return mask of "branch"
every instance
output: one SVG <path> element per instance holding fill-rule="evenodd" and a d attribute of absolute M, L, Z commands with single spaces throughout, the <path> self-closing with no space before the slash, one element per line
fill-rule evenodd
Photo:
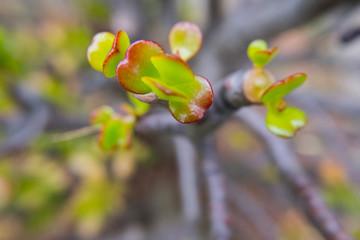
<path fill-rule="evenodd" d="M 198 220 L 200 213 L 199 201 L 197 181 L 196 168 L 196 152 L 190 140 L 183 136 L 174 136 L 174 144 L 179 175 L 180 190 L 182 198 L 183 212 L 185 220 L 192 224 L 194 224 Z"/>
<path fill-rule="evenodd" d="M 263 117 L 253 110 L 248 109 L 248 110 L 236 113 L 236 116 L 244 122 L 264 143 L 272 157 L 275 165 L 278 169 L 285 181 L 288 187 L 299 202 L 300 203 L 308 218 L 324 237 L 326 240 L 349 240 L 353 238 L 346 234 L 332 212 L 325 204 L 318 190 L 314 187 L 309 178 L 305 173 L 303 169 L 299 164 L 294 154 L 290 149 L 286 141 L 272 135 L 266 128 L 263 122 Z"/>
<path fill-rule="evenodd" d="M 229 218 L 229 214 L 226 205 L 225 178 L 221 169 L 219 163 L 212 138 L 208 137 L 201 143 L 202 156 L 203 158 L 203 170 L 206 181 L 207 182 L 210 205 L 211 217 L 211 223 L 212 235 L 214 240 L 229 240 L 231 236 L 230 230 L 228 226 L 227 222 Z"/>

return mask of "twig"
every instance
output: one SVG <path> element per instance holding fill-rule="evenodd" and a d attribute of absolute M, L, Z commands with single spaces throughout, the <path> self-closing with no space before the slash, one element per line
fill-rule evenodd
<path fill-rule="evenodd" d="M 349 240 L 353 238 L 346 234 L 334 215 L 324 202 L 319 192 L 313 185 L 301 166 L 299 164 L 294 154 L 290 149 L 286 141 L 272 135 L 265 127 L 262 116 L 252 109 L 246 109 L 236 114 L 236 116 L 244 122 L 264 143 L 272 157 L 275 165 L 283 177 L 287 185 L 304 210 L 308 218 L 324 237 L 326 240 Z"/>
<path fill-rule="evenodd" d="M 201 144 L 200 149 L 202 150 L 203 166 L 203 170 L 204 174 L 207 184 L 210 204 L 211 218 L 211 226 L 212 236 L 214 240 L 229 240 L 231 236 L 230 230 L 228 224 L 229 215 L 226 204 L 226 198 L 227 199 L 225 191 L 225 179 L 222 171 L 219 165 L 217 154 L 214 148 L 215 147 L 213 141 L 212 137 L 207 137 Z"/>
<path fill-rule="evenodd" d="M 78 138 L 82 137 L 99 132 L 100 128 L 97 126 L 87 126 L 82 128 L 54 135 L 53 139 L 53 143 L 64 142 L 62 141 L 67 141 Z"/>
<path fill-rule="evenodd" d="M 176 156 L 177 164 L 179 172 L 179 181 L 182 200 L 184 219 L 193 224 L 198 220 L 200 213 L 199 200 L 197 183 L 196 166 L 196 153 L 194 148 L 189 139 L 183 136 L 174 136 L 174 145 Z"/>

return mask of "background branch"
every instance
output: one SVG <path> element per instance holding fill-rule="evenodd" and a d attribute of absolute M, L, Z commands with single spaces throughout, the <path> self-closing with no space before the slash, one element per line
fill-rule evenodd
<path fill-rule="evenodd" d="M 346 234 L 334 215 L 324 202 L 319 192 L 313 185 L 301 166 L 299 164 L 294 154 L 290 149 L 286 140 L 281 139 L 272 135 L 266 128 L 263 122 L 263 117 L 254 110 L 252 109 L 247 109 L 235 114 L 240 119 L 263 141 L 269 152 L 276 167 L 284 179 L 286 184 L 293 194 L 304 210 L 308 218 L 327 240 L 349 240 L 353 238 Z"/>

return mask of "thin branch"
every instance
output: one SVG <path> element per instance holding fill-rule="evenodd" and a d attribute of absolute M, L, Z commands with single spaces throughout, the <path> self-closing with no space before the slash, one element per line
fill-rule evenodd
<path fill-rule="evenodd" d="M 225 191 L 225 177 L 223 176 L 223 172 L 219 165 L 218 159 L 213 140 L 211 137 L 207 137 L 201 144 L 200 149 L 202 150 L 203 166 L 203 170 L 204 174 L 207 184 L 210 204 L 211 218 L 211 224 L 212 238 L 215 240 L 230 240 L 231 234 L 228 224 L 229 214 L 227 208 L 227 199 Z"/>
<path fill-rule="evenodd" d="M 288 187 L 301 205 L 308 218 L 324 237 L 326 240 L 349 240 L 353 238 L 346 234 L 330 209 L 326 205 L 317 189 L 313 185 L 311 181 L 298 162 L 294 154 L 290 149 L 286 140 L 281 139 L 272 135 L 265 127 L 262 116 L 252 109 L 248 109 L 237 113 L 236 116 L 244 122 L 264 143 L 272 157 L 275 165 L 283 177 Z"/>
<path fill-rule="evenodd" d="M 184 136 L 174 136 L 174 145 L 176 156 L 177 164 L 179 172 L 179 178 L 180 188 L 182 200 L 183 209 L 183 213 L 185 220 L 193 224 L 198 220 L 200 213 L 199 201 L 197 181 L 196 162 L 196 152 L 192 144 L 189 139 Z"/>

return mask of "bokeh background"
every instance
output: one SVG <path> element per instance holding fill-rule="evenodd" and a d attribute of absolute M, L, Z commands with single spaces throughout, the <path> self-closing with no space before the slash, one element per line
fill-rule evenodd
<path fill-rule="evenodd" d="M 150 38 L 168 49 L 167 35 L 172 25 L 178 21 L 190 21 L 199 25 L 204 33 L 204 44 L 212 37 L 218 26 L 229 17 L 245 11 L 250 5 L 254 15 L 265 13 L 260 0 L 145 0 L 127 1 L 105 0 L 1 0 L 0 12 L 0 240 L 41 239 L 87 239 L 158 240 L 185 239 L 181 234 L 184 228 L 181 212 L 181 198 L 178 185 L 178 174 L 172 142 L 165 136 L 158 139 L 135 139 L 132 148 L 126 151 L 102 152 L 96 144 L 96 135 L 72 132 L 87 127 L 89 114 L 95 108 L 104 104 L 117 106 L 126 100 L 126 94 L 115 79 L 107 79 L 89 66 L 86 57 L 86 49 L 95 33 L 102 31 L 116 32 L 121 29 L 128 33 L 131 41 Z M 360 36 L 360 3 L 344 1 L 308 19 L 285 31 L 266 37 L 271 45 L 280 47 L 279 56 L 267 67 L 280 79 L 290 74 L 301 71 L 309 74 L 308 82 L 288 98 L 291 103 L 305 110 L 309 119 L 308 125 L 290 142 L 301 162 L 320 190 L 327 203 L 336 214 L 347 231 L 360 240 Z M 293 202 L 264 148 L 248 129 L 232 119 L 216 131 L 217 146 L 223 168 L 229 180 L 229 207 L 232 213 L 233 239 L 274 239 L 291 240 L 322 239 Z M 222 56 L 222 68 L 215 73 L 211 72 L 218 66 L 200 64 L 202 53 L 189 62 L 197 71 L 214 82 L 238 68 L 250 66 L 244 50 L 233 49 L 239 58 Z M 203 188 L 203 179 L 199 176 L 203 219 L 199 224 L 200 233 L 208 230 L 207 198 Z M 278 0 L 266 0 L 279 8 L 279 17 L 284 10 Z M 228 43 L 212 41 L 213 48 L 220 48 Z M 256 23 L 249 22 L 249 27 L 253 27 L 256 35 Z"/>

